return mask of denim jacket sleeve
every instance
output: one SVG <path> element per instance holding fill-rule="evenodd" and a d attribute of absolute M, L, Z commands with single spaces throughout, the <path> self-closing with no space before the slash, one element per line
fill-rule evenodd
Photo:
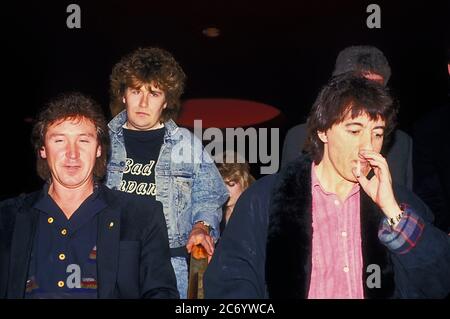
<path fill-rule="evenodd" d="M 222 178 L 214 162 L 201 145 L 201 142 L 197 141 L 197 145 L 199 145 L 196 150 L 201 160 L 195 165 L 194 174 L 192 194 L 193 205 L 192 218 L 193 225 L 194 224 L 199 221 L 203 221 L 207 223 L 211 226 L 211 234 L 214 239 L 217 240 L 219 236 L 219 226 L 222 216 L 222 206 L 227 200 L 229 195 Z"/>

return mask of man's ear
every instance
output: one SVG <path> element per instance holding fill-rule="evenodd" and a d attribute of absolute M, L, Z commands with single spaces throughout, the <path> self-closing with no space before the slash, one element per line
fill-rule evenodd
<path fill-rule="evenodd" d="M 45 158 L 43 159 L 47 158 L 46 153 L 45 146 L 42 146 L 39 150 L 39 154 L 41 158 Z"/>
<path fill-rule="evenodd" d="M 163 108 L 164 110 L 167 106 L 168 102 L 166 101 L 163 106 Z"/>
<path fill-rule="evenodd" d="M 327 137 L 326 132 L 317 131 L 317 134 L 319 138 L 323 143 L 327 143 L 328 141 Z"/>
<path fill-rule="evenodd" d="M 97 148 L 96 156 L 97 158 L 101 156 L 102 152 L 101 151 L 101 146 L 100 144 Z"/>

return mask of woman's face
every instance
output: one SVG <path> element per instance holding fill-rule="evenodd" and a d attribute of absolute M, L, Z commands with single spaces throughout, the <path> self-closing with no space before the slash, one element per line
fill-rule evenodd
<path fill-rule="evenodd" d="M 240 182 L 238 181 L 234 181 L 225 179 L 225 183 L 230 195 L 230 196 L 226 204 L 226 207 L 230 207 L 234 206 L 239 197 L 242 193 L 244 190 Z"/>

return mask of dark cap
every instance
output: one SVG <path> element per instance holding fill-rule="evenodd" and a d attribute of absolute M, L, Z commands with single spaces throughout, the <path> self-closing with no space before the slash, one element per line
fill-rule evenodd
<path fill-rule="evenodd" d="M 382 51 L 375 47 L 371 46 L 351 46 L 342 50 L 338 55 L 333 73 L 334 76 L 348 72 L 365 72 L 369 71 L 382 76 L 384 81 L 384 85 L 386 85 L 391 75 L 391 69 L 387 60 Z"/>

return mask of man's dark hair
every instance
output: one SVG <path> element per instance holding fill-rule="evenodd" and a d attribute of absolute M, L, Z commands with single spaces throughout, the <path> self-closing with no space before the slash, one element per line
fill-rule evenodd
<path fill-rule="evenodd" d="M 334 77 L 332 77 L 328 83 L 322 88 L 312 108 L 307 121 L 308 135 L 305 149 L 310 155 L 317 165 L 323 158 L 324 144 L 319 138 L 317 133 L 326 131 L 336 124 L 341 123 L 350 111 L 353 118 L 366 113 L 371 120 L 384 119 L 386 127 L 383 135 L 388 136 L 394 128 L 396 123 L 397 108 L 392 99 L 387 89 L 381 85 L 373 81 L 368 80 L 353 73 L 347 73 Z"/>
<path fill-rule="evenodd" d="M 382 76 L 385 87 L 391 76 L 391 70 L 388 61 L 382 51 L 373 46 L 351 46 L 340 51 L 337 57 L 334 70 L 332 75 L 334 76 L 349 72 L 357 72 L 361 73 L 368 72 L 374 73 Z"/>
<path fill-rule="evenodd" d="M 125 106 L 123 102 L 123 97 L 127 88 L 139 88 L 143 85 L 153 84 L 164 92 L 166 97 L 167 106 L 162 112 L 160 121 L 164 122 L 170 119 L 175 119 L 179 113 L 180 107 L 180 97 L 184 90 L 186 76 L 181 67 L 170 53 L 163 49 L 152 47 L 140 48 L 133 52 L 123 57 L 113 68 L 110 80 L 110 109 L 113 116 L 117 115 Z"/>
<path fill-rule="evenodd" d="M 33 127 L 31 139 L 35 151 L 37 155 L 37 173 L 42 179 L 47 180 L 52 176 L 46 160 L 41 157 L 39 151 L 45 144 L 45 137 L 48 127 L 57 122 L 67 120 L 80 120 L 84 118 L 92 121 L 96 128 L 98 144 L 101 146 L 101 156 L 97 158 L 94 167 L 94 175 L 97 179 L 101 179 L 106 174 L 106 163 L 110 142 L 106 121 L 101 107 L 92 99 L 78 92 L 64 93 L 49 101 L 46 105 L 40 112 L 37 117 L 37 121 Z"/>

